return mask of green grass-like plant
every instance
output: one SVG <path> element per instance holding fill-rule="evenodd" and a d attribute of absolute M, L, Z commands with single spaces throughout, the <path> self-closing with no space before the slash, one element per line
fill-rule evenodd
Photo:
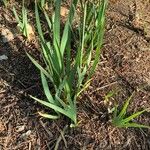
<path fill-rule="evenodd" d="M 148 126 L 140 124 L 133 122 L 133 119 L 137 118 L 139 116 L 145 112 L 149 110 L 150 109 L 145 109 L 141 111 L 136 112 L 129 116 L 126 116 L 128 105 L 129 107 L 129 103 L 132 97 L 132 94 L 126 101 L 122 108 L 120 112 L 118 110 L 118 106 L 115 107 L 113 116 L 112 123 L 114 126 L 122 128 L 122 127 L 129 128 L 127 127 L 142 128 L 150 128 L 150 126 Z"/>
<path fill-rule="evenodd" d="M 30 59 L 41 72 L 41 78 L 44 91 L 46 98 L 42 100 L 35 97 L 31 96 L 33 99 L 46 106 L 54 110 L 55 114 L 44 114 L 40 112 L 41 116 L 52 119 L 57 119 L 62 114 L 71 119 L 73 125 L 77 125 L 77 107 L 76 109 L 77 98 L 88 86 L 91 80 L 93 74 L 99 61 L 100 54 L 103 40 L 105 19 L 105 14 L 107 2 L 106 0 L 99 2 L 97 6 L 90 2 L 86 1 L 82 6 L 80 21 L 76 29 L 77 29 L 78 39 L 75 39 L 76 36 L 73 30 L 73 24 L 74 18 L 76 11 L 76 7 L 79 0 L 73 0 L 70 8 L 66 23 L 64 27 L 61 26 L 61 17 L 60 13 L 61 5 L 61 0 L 55 0 L 55 8 L 54 15 L 50 18 L 45 10 L 43 10 L 49 29 L 49 34 L 52 40 L 47 41 L 44 37 L 44 32 L 43 34 L 37 3 L 35 3 L 35 9 L 37 29 L 41 45 L 43 58 L 46 67 L 42 67 L 31 55 L 27 54 Z M 72 48 L 72 41 L 74 38 L 77 42 L 78 43 L 75 49 Z M 51 89 L 49 85 L 54 86 Z M 62 28 L 63 30 L 62 34 L 61 32 Z"/>
<path fill-rule="evenodd" d="M 19 29 L 22 34 L 23 34 L 27 39 L 29 35 L 28 30 L 28 25 L 29 27 L 27 15 L 27 10 L 24 5 L 24 1 L 23 0 L 22 12 L 21 10 L 21 15 L 18 15 L 16 11 L 15 7 L 13 7 L 13 12 L 15 17 L 18 24 Z"/>

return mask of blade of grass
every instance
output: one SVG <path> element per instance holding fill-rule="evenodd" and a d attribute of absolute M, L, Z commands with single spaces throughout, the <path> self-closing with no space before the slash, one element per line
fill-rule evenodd
<path fill-rule="evenodd" d="M 137 112 L 130 116 L 124 119 L 123 120 L 122 122 L 123 124 L 128 122 L 142 114 L 146 111 L 148 110 L 146 109 L 138 112 Z"/>
<path fill-rule="evenodd" d="M 55 9 L 54 20 L 54 24 L 53 28 L 54 34 L 53 32 L 54 38 L 53 37 L 54 40 L 54 45 L 58 46 L 56 45 L 58 44 L 59 46 L 60 42 L 60 14 L 61 4 L 61 0 L 55 0 Z"/>
<path fill-rule="evenodd" d="M 58 116 L 52 115 L 44 113 L 38 112 L 40 116 L 45 117 L 43 118 L 54 119 L 52 120 L 57 119 L 60 117 Z"/>
<path fill-rule="evenodd" d="M 26 53 L 29 58 L 36 67 L 49 78 L 50 78 L 50 79 L 53 84 L 53 79 L 51 78 L 49 74 L 41 65 L 37 63 L 37 61 L 33 58 L 27 53 Z"/>
<path fill-rule="evenodd" d="M 149 128 L 150 130 L 150 126 L 143 125 L 135 123 L 125 123 L 127 124 L 123 124 L 122 127 L 126 127 L 126 128 L 130 127 L 139 128 Z"/>
<path fill-rule="evenodd" d="M 118 118 L 120 118 L 120 119 L 124 117 L 126 113 L 128 106 L 130 101 L 133 96 L 133 93 L 125 102 L 125 103 L 119 115 L 118 114 Z"/>
<path fill-rule="evenodd" d="M 23 31 L 23 35 L 24 33 L 25 37 L 28 37 L 28 29 L 27 31 L 28 25 L 27 12 L 26 8 L 24 7 L 24 3 L 23 5 L 22 12 L 23 26 L 23 30 L 22 28 Z"/>
<path fill-rule="evenodd" d="M 35 11 L 36 23 L 38 31 L 38 35 L 39 34 L 41 39 L 43 40 L 41 41 L 45 41 L 44 37 L 41 26 L 40 21 L 40 19 L 38 9 L 37 2 L 35 0 Z"/>
<path fill-rule="evenodd" d="M 13 8 L 13 12 L 15 16 L 17 23 L 18 21 L 19 27 L 21 27 L 22 29 L 23 25 L 21 22 L 21 20 L 20 20 L 15 8 L 14 6 Z"/>
<path fill-rule="evenodd" d="M 55 102 L 53 98 L 49 89 L 49 87 L 45 76 L 41 71 L 41 78 L 44 91 L 45 94 L 47 98 L 50 103 L 55 104 Z"/>

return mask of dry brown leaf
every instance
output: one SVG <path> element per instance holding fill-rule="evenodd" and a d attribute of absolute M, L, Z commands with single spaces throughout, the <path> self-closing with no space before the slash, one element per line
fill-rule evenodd
<path fill-rule="evenodd" d="M 4 131 L 5 129 L 4 125 L 0 120 L 0 133 Z"/>
<path fill-rule="evenodd" d="M 35 34 L 34 29 L 29 23 L 27 27 L 28 35 L 28 40 L 29 42 L 35 39 Z"/>
<path fill-rule="evenodd" d="M 67 8 L 62 6 L 61 9 L 60 13 L 62 17 L 66 17 L 68 15 L 69 11 Z"/>

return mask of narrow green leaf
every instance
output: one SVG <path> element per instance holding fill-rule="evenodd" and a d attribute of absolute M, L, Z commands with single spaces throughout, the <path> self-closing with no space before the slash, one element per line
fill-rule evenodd
<path fill-rule="evenodd" d="M 61 99 L 59 99 L 61 98 L 57 96 L 59 95 L 55 95 L 55 99 L 58 103 L 59 101 L 60 106 L 64 107 L 62 108 L 64 109 L 68 107 L 68 105 Z"/>
<path fill-rule="evenodd" d="M 50 32 L 52 29 L 52 23 L 46 11 L 45 10 L 43 11 L 48 25 Z"/>
<path fill-rule="evenodd" d="M 113 118 L 114 118 L 113 121 L 117 120 L 117 115 L 118 109 L 118 105 L 115 105 L 114 109 Z"/>
<path fill-rule="evenodd" d="M 40 4 L 41 8 L 43 8 L 45 4 L 45 0 L 41 0 L 40 2 L 41 6 Z"/>
<path fill-rule="evenodd" d="M 45 117 L 43 118 L 54 119 L 58 119 L 59 117 L 59 116 L 47 114 L 45 113 L 38 112 L 40 116 Z"/>
<path fill-rule="evenodd" d="M 130 101 L 133 96 L 133 93 L 125 102 L 125 103 L 119 115 L 118 114 L 118 118 L 123 118 L 125 115 Z"/>
<path fill-rule="evenodd" d="M 53 35 L 54 33 L 54 39 L 53 37 L 54 41 L 54 45 L 57 45 L 58 44 L 59 46 L 60 42 L 60 14 L 61 4 L 61 0 L 55 0 L 55 8 L 54 21 L 53 32 L 54 30 Z"/>
<path fill-rule="evenodd" d="M 130 116 L 122 120 L 122 123 L 126 123 L 137 117 L 142 114 L 146 111 L 148 110 L 147 109 L 137 112 Z"/>
<path fill-rule="evenodd" d="M 85 83 L 77 94 L 77 97 L 90 86 L 90 83 L 92 79 L 89 80 Z"/>
<path fill-rule="evenodd" d="M 79 57 L 80 61 L 80 67 L 82 64 L 83 53 L 84 47 L 85 43 L 84 45 L 85 41 L 85 29 L 86 23 L 87 9 L 87 3 L 85 3 L 84 10 L 83 20 L 82 33 L 81 45 L 80 56 L 79 54 L 80 59 Z"/>
<path fill-rule="evenodd" d="M 13 12 L 17 22 L 18 22 L 20 28 L 21 27 L 24 25 L 20 22 L 22 21 L 20 20 L 15 8 L 14 6 L 13 8 Z"/>
<path fill-rule="evenodd" d="M 50 103 L 55 104 L 55 102 L 53 98 L 49 89 L 49 87 L 45 76 L 41 71 L 41 78 L 44 91 L 45 94 L 47 98 Z"/>
<path fill-rule="evenodd" d="M 123 124 L 123 127 L 129 128 L 128 127 L 141 128 L 149 128 L 150 130 L 150 126 L 142 125 L 143 124 L 131 123 L 125 123 L 127 124 Z"/>
<path fill-rule="evenodd" d="M 23 33 L 25 37 L 28 37 L 28 25 L 27 12 L 26 8 L 23 6 L 22 10 L 22 14 L 23 26 Z"/>
<path fill-rule="evenodd" d="M 64 50 L 65 52 L 66 45 L 68 41 L 69 35 L 70 30 L 68 29 L 70 28 L 69 23 L 69 19 L 66 23 L 63 33 L 62 39 L 61 42 L 60 51 L 61 49 L 61 54 L 63 57 L 64 54 Z"/>
<path fill-rule="evenodd" d="M 48 72 L 39 64 L 38 64 L 36 60 L 31 57 L 28 53 L 26 53 L 29 58 L 37 68 L 49 78 L 51 79 L 51 82 L 53 82 L 53 80 L 50 76 Z"/>
<path fill-rule="evenodd" d="M 58 82 L 61 78 L 60 70 L 59 69 L 59 65 L 56 60 L 56 59 L 53 55 L 52 49 L 49 41 L 49 43 L 46 43 L 41 39 L 42 48 L 44 56 L 46 63 L 47 65 L 48 63 L 48 66 L 51 71 L 52 72 L 50 72 L 54 79 L 57 79 L 54 81 L 58 80 Z"/>
<path fill-rule="evenodd" d="M 41 39 L 43 40 L 41 41 L 45 41 L 44 38 L 44 37 L 41 26 L 39 14 L 38 9 L 37 2 L 35 2 L 35 12 L 36 22 L 38 33 L 39 34 Z"/>

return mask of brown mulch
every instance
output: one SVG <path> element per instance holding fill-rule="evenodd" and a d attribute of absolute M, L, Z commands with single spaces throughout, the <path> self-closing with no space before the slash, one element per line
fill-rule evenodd
<path fill-rule="evenodd" d="M 58 120 L 54 121 L 41 118 L 37 112 L 42 110 L 49 111 L 29 98 L 28 94 L 39 96 L 43 95 L 38 71 L 26 56 L 25 51 L 32 53 L 35 57 L 40 58 L 38 46 L 36 41 L 27 42 L 15 31 L 16 25 L 15 20 L 12 14 L 11 7 L 6 8 L 0 5 L 0 35 L 3 29 L 9 29 L 15 36 L 9 40 L 9 42 L 4 43 L 2 37 L 0 37 L 0 55 L 5 54 L 9 57 L 7 60 L 0 61 L 0 144 L 0 150 L 30 150 L 34 149 L 41 150 L 53 149 L 60 138 L 61 140 L 58 147 L 59 150 L 129 150 L 150 150 L 150 130 L 146 129 L 124 128 L 117 128 L 111 125 L 111 114 L 108 113 L 108 108 L 111 109 L 117 102 L 121 106 L 128 97 L 135 91 L 136 91 L 129 107 L 129 113 L 131 113 L 141 109 L 150 107 L 150 49 L 149 34 L 150 32 L 147 23 L 149 19 L 145 14 L 149 12 L 142 0 L 128 0 L 119 0 L 115 2 L 110 2 L 107 13 L 107 18 L 105 38 L 101 56 L 101 60 L 94 76 L 92 83 L 86 92 L 82 95 L 78 104 L 78 119 L 80 123 L 79 126 L 73 129 L 67 128 L 64 135 L 65 141 L 61 136 L 66 125 L 70 123 L 68 119 L 64 117 Z M 145 113 L 136 120 L 143 124 L 150 125 L 149 113 Z M 112 97 L 108 103 L 104 102 L 106 96 L 110 91 L 114 91 L 116 94 Z M 145 15 L 147 17 L 140 19 L 140 24 L 136 18 L 137 13 Z M 145 8 L 138 9 L 143 6 Z M 145 21 L 147 26 L 145 27 Z"/>

